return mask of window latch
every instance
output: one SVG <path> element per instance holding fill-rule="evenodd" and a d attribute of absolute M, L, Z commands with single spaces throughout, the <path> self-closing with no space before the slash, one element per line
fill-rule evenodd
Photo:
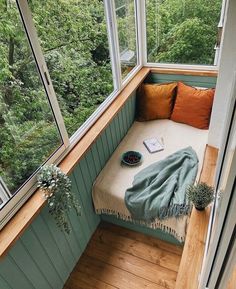
<path fill-rule="evenodd" d="M 48 73 L 44 72 L 44 76 L 46 81 L 49 86 L 50 84 L 49 79 L 47 74 Z"/>

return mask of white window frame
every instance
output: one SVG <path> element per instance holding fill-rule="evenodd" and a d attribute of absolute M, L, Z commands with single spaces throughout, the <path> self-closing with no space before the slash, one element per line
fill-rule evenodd
<path fill-rule="evenodd" d="M 228 285 L 231 280 L 233 274 L 236 267 L 236 241 L 234 238 L 234 243 L 232 244 L 232 248 L 229 254 L 229 256 L 226 263 L 226 266 L 224 267 L 224 271 L 221 278 L 219 282 L 219 284 L 218 288 L 227 288 Z M 235 239 L 235 236 L 234 237 Z"/>
<path fill-rule="evenodd" d="M 110 11 L 113 23 L 112 28 L 113 28 L 112 32 L 115 36 L 114 39 L 114 43 L 116 47 L 116 52 L 119 54 L 116 54 L 117 59 L 119 63 L 118 62 L 118 66 L 120 73 L 120 88 L 123 89 L 138 72 L 142 67 L 142 55 L 140 52 L 140 40 L 142 36 L 141 29 L 141 24 L 139 20 L 140 12 L 140 1 L 138 0 L 133 0 L 134 4 L 135 16 L 136 46 L 137 63 L 135 67 L 128 73 L 124 79 L 122 79 L 121 70 L 120 56 L 120 52 L 118 34 L 118 30 L 116 13 L 115 4 L 115 0 L 107 0 L 110 2 L 110 6 L 111 10 Z M 108 35 L 111 37 L 113 35 Z"/>
<path fill-rule="evenodd" d="M 235 111 L 236 103 L 236 71 L 234 77 L 234 81 L 231 92 L 231 100 L 228 107 L 228 118 L 225 124 L 224 135 L 217 163 L 216 180 L 216 187 L 217 197 L 214 204 L 210 219 L 210 223 L 208 229 L 208 235 L 202 269 L 199 288 L 206 288 L 213 289 L 216 283 L 221 268 L 223 263 L 230 240 L 235 222 L 236 190 L 235 183 L 236 177 L 235 173 L 236 169 L 236 149 L 230 159 L 232 159 L 230 167 L 228 169 L 228 158 L 231 153 L 231 146 L 236 128 L 236 109 Z M 224 194 L 221 200 L 221 180 L 225 177 L 223 172 L 228 172 L 227 181 L 225 185 Z M 233 204 L 234 204 L 229 212 L 228 210 L 229 204 Z M 217 228 L 212 226 L 218 219 Z M 213 266 L 215 270 L 212 270 Z"/>
<path fill-rule="evenodd" d="M 71 150 L 103 113 L 119 94 L 122 90 L 138 72 L 142 66 L 140 55 L 137 55 L 137 66 L 132 70 L 122 82 L 119 51 L 119 45 L 116 22 L 116 18 L 114 0 L 104 0 L 104 7 L 107 24 L 109 46 L 112 70 L 113 78 L 113 84 L 114 90 L 96 110 L 78 129 L 73 135 L 69 138 L 61 112 L 47 67 L 34 24 L 27 0 L 18 0 L 16 1 L 30 47 L 43 85 L 45 89 L 45 95 L 48 99 L 57 126 L 62 140 L 62 145 L 55 150 L 55 151 L 31 176 L 19 189 L 15 195 L 6 203 L 0 211 L 0 229 L 5 225 L 35 191 L 37 187 L 37 174 L 41 166 L 52 163 L 58 164 Z M 137 13 L 139 0 L 135 0 L 135 11 Z M 136 30 L 137 35 L 139 35 L 139 28 L 137 25 Z M 137 43 L 137 54 L 139 45 Z M 136 22 L 137 20 L 137 15 L 136 13 Z"/>
<path fill-rule="evenodd" d="M 48 73 L 47 67 L 43 56 L 41 48 L 38 41 L 35 28 L 32 20 L 30 11 L 27 4 L 27 0 L 20 0 L 16 1 L 21 19 L 26 32 L 26 37 L 31 48 L 32 53 L 38 72 L 45 90 L 45 97 L 47 97 L 53 114 L 55 119 L 55 124 L 61 137 L 62 143 L 52 154 L 44 163 L 45 164 L 49 164 L 57 161 L 57 160 L 69 145 L 69 140 L 68 136 L 55 94 L 50 77 Z M 11 199 L 4 206 L 0 211 L 0 228 L 2 228 L 31 195 L 35 191 L 36 187 L 37 174 L 40 168 L 43 164 L 41 164 L 36 171 L 32 173 L 31 177 L 27 180 L 25 182 L 17 191 Z"/>
<path fill-rule="evenodd" d="M 218 66 L 220 62 L 220 58 L 222 49 L 222 47 L 223 31 L 225 20 L 226 11 L 228 3 L 228 0 L 222 0 L 222 6 L 220 18 L 218 25 L 218 33 L 220 28 L 221 30 L 221 37 L 219 45 L 216 44 L 215 49 L 215 54 L 214 65 Z"/>
<path fill-rule="evenodd" d="M 136 75 L 138 72 L 143 66 L 143 62 L 142 55 L 143 55 L 142 48 L 141 43 L 142 45 L 142 36 L 143 36 L 142 32 L 141 15 L 141 2 L 138 0 L 132 0 L 134 1 L 135 17 L 135 24 L 136 30 L 135 28 L 136 34 L 136 47 L 137 63 L 136 65 L 124 79 L 123 82 L 122 87 L 126 86 L 132 77 Z"/>
<path fill-rule="evenodd" d="M 83 136 L 89 129 L 99 118 L 102 114 L 107 108 L 114 100 L 119 94 L 123 88 L 127 85 L 143 66 L 141 60 L 141 55 L 138 49 L 139 44 L 136 44 L 137 50 L 137 64 L 126 77 L 122 81 L 121 71 L 120 54 L 119 45 L 118 32 L 116 18 L 115 4 L 114 0 L 103 0 L 106 20 L 107 26 L 108 38 L 112 71 L 113 76 L 114 90 L 104 101 L 97 109 L 81 126 L 70 138 L 70 143 L 69 150 L 66 151 L 67 154 L 71 149 Z M 134 0 L 136 13 L 135 18 L 137 22 L 138 17 L 139 5 L 139 0 Z M 141 38 L 139 29 L 140 23 L 136 27 L 136 40 Z"/>
<path fill-rule="evenodd" d="M 0 204 L 0 209 L 4 206 L 6 202 L 10 199 L 12 195 L 11 194 L 5 183 L 1 177 L 0 175 L 0 198 L 3 203 Z"/>

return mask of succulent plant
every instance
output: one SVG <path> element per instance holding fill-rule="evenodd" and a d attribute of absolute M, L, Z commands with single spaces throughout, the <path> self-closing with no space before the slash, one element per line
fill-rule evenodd
<path fill-rule="evenodd" d="M 47 201 L 49 209 L 49 213 L 53 216 L 59 228 L 63 231 L 64 230 L 68 235 L 71 231 L 71 228 L 67 213 L 73 208 L 76 212 L 80 216 L 81 208 L 77 200 L 74 196 L 71 191 L 71 182 L 68 176 L 63 173 L 57 166 L 53 165 L 46 165 L 41 168 L 38 178 L 38 186 L 44 192 L 44 196 Z"/>
<path fill-rule="evenodd" d="M 214 197 L 214 188 L 210 186 L 203 182 L 202 182 L 195 185 L 191 185 L 188 187 L 186 192 L 187 194 L 188 199 L 194 204 L 195 208 L 199 210 L 203 210 L 213 201 Z"/>

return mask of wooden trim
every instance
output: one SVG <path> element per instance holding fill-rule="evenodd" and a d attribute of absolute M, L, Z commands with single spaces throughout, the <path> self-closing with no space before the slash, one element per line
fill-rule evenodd
<path fill-rule="evenodd" d="M 167 74 L 172 74 L 196 76 L 200 76 L 217 77 L 218 75 L 218 71 L 214 70 L 212 71 L 202 70 L 184 69 L 179 69 L 161 68 L 150 68 L 150 72 L 152 73 Z"/>
<path fill-rule="evenodd" d="M 91 146 L 123 106 L 130 96 L 143 81 L 148 74 L 150 70 L 149 68 L 142 68 L 137 74 L 126 86 L 103 114 L 91 128 L 78 143 L 69 153 L 62 161 L 59 166 L 65 174 L 70 174 L 76 165 Z M 23 233 L 29 225 L 40 212 L 45 204 L 45 200 L 43 197 L 42 192 L 38 189 L 21 208 L 15 215 L 0 232 L 0 258 L 6 255 L 10 249 Z"/>
<path fill-rule="evenodd" d="M 175 289 L 197 289 L 199 280 L 198 280 L 201 270 L 204 253 L 206 238 L 208 227 L 211 210 L 211 207 L 209 207 L 205 210 L 200 212 L 193 208 L 191 215 L 182 257 L 176 282 Z M 208 183 L 210 185 L 214 185 L 214 179 L 216 164 L 218 153 L 218 149 L 208 146 L 206 148 L 203 167 L 199 181 Z"/>

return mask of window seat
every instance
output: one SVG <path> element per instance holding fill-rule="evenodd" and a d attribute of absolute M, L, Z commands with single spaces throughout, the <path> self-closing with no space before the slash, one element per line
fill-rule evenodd
<path fill-rule="evenodd" d="M 191 145 L 196 152 L 199 159 L 199 166 L 197 180 L 199 179 L 203 162 L 205 149 L 207 142 L 208 134 L 208 130 L 201 130 L 187 125 L 174 122 L 170 120 L 155 120 L 147 122 L 134 122 L 128 133 L 119 145 L 96 180 L 93 190 L 93 199 L 96 212 L 100 214 L 114 215 L 120 219 L 133 222 L 131 216 L 124 203 L 124 197 L 126 189 L 131 186 L 135 175 L 141 170 L 152 163 L 160 160 L 180 149 Z M 158 228 L 165 229 L 168 225 L 172 230 L 168 232 L 176 237 L 180 241 L 184 241 L 189 217 L 185 216 L 180 218 L 171 218 L 162 221 L 156 220 L 148 226 L 154 229 Z M 123 153 L 129 150 L 135 150 L 141 152 L 143 156 L 143 161 L 140 166 L 132 167 L 120 166 L 120 158 Z M 163 138 L 165 149 L 159 153 L 150 154 L 143 144 L 143 140 L 153 137 Z"/>

